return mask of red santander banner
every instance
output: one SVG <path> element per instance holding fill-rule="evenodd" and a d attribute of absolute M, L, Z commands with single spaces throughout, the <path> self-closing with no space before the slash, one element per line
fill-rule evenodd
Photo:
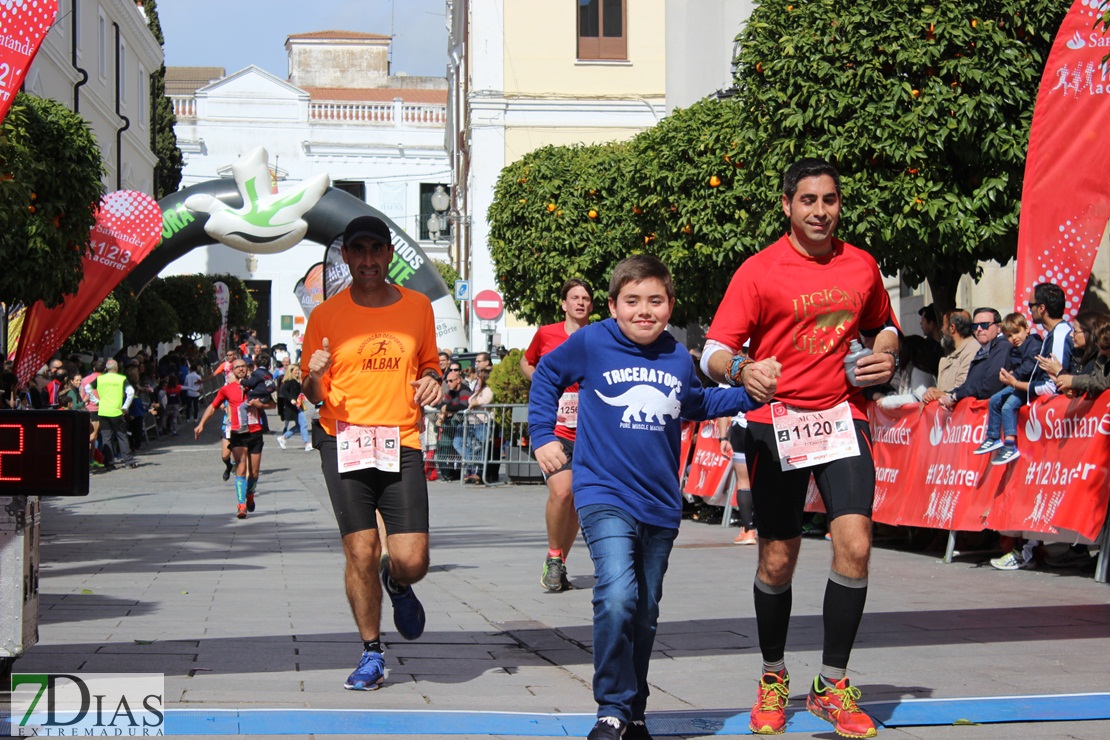
<path fill-rule="evenodd" d="M 876 469 L 875 521 L 890 524 L 970 531 L 985 529 L 1016 530 L 1054 534 L 1061 528 L 1095 540 L 1102 527 L 1110 500 L 1110 392 L 1095 400 L 1051 396 L 1024 407 L 1019 414 L 1018 447 L 1022 456 L 1006 466 L 990 466 L 990 455 L 971 454 L 984 438 L 987 418 L 987 401 L 962 400 L 951 413 L 934 403 L 887 410 L 872 406 L 869 412 Z"/>
<path fill-rule="evenodd" d="M 0 121 L 4 120 L 29 68 L 58 12 L 58 0 L 0 0 Z"/>
<path fill-rule="evenodd" d="M 1018 238 L 1015 309 L 1025 312 L 1033 284 L 1052 281 L 1064 290 L 1067 300 L 1065 315 L 1074 315 L 1080 305 L 1110 213 L 1110 191 L 1106 186 L 1106 173 L 1110 165 L 1110 150 L 1104 144 L 1105 132 L 1110 130 L 1110 67 L 1104 59 L 1110 46 L 1110 38 L 1101 28 L 1102 3 L 1091 0 L 1075 0 L 1056 36 L 1044 71 L 1033 113 L 1024 179 Z"/>
<path fill-rule="evenodd" d="M 47 309 L 41 301 L 34 303 L 26 313 L 15 358 L 15 371 L 21 383 L 29 381 L 43 364 L 53 355 L 102 301 L 161 240 L 162 228 L 162 213 L 157 203 L 151 196 L 135 191 L 115 191 L 104 196 L 98 208 L 97 219 L 89 234 L 89 249 L 84 261 L 84 275 L 77 292 L 52 309 Z"/>
<path fill-rule="evenodd" d="M 730 471 L 731 458 L 721 454 L 716 421 L 705 421 L 699 426 L 694 444 L 693 457 L 684 488 L 685 493 L 706 498 L 711 498 L 721 491 Z"/>

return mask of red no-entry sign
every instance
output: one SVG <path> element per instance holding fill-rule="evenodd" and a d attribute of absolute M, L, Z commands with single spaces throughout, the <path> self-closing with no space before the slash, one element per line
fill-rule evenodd
<path fill-rule="evenodd" d="M 476 294 L 474 298 L 474 312 L 477 317 L 482 320 L 496 320 L 502 313 L 504 307 L 502 297 L 496 291 L 490 290 L 483 290 Z"/>

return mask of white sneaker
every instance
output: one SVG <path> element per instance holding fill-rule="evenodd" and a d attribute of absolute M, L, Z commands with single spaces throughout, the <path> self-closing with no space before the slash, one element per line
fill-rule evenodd
<path fill-rule="evenodd" d="M 287 448 L 286 439 L 281 435 L 277 435 L 277 442 L 279 446 L 283 450 Z"/>
<path fill-rule="evenodd" d="M 990 565 L 994 568 L 1007 571 L 1020 569 L 1026 567 L 1026 564 L 1021 553 L 1017 551 L 1012 551 L 1000 557 L 990 560 Z"/>
<path fill-rule="evenodd" d="M 314 449 L 311 443 L 306 443 L 304 447 L 304 451 L 307 452 L 312 452 Z"/>

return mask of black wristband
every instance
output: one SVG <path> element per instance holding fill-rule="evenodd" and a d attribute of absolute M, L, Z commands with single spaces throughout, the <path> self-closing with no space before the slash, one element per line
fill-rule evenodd
<path fill-rule="evenodd" d="M 420 377 L 429 377 L 435 379 L 437 383 L 443 383 L 443 377 L 437 372 L 433 370 L 428 370 Z"/>

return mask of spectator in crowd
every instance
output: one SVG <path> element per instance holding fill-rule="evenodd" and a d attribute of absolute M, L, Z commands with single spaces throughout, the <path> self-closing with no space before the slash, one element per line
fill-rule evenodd
<path fill-rule="evenodd" d="M 202 380 L 199 365 L 194 363 L 189 366 L 189 371 L 182 383 L 182 387 L 184 414 L 187 421 L 194 422 L 199 419 L 199 404 Z"/>
<path fill-rule="evenodd" d="M 470 397 L 470 390 L 463 381 L 461 369 L 452 369 L 457 366 L 453 362 L 445 381 L 446 388 L 440 405 L 440 438 L 446 437 L 451 440 L 451 445 L 459 457 L 460 463 L 464 456 L 464 438 L 463 417 L 458 414 L 467 409 Z"/>
<path fill-rule="evenodd" d="M 937 401 L 950 411 L 960 399 L 967 398 L 986 400 L 1004 387 L 1000 374 L 1001 369 L 1010 367 L 1010 352 L 1013 346 L 1001 336 L 1001 316 L 997 310 L 987 307 L 975 309 L 972 321 L 975 338 L 979 348 L 972 360 L 965 381 L 953 389 L 939 396 Z"/>
<path fill-rule="evenodd" d="M 310 430 L 305 413 L 306 402 L 302 392 L 300 365 L 291 365 L 278 391 L 279 404 L 283 409 L 284 427 L 282 433 L 277 438 L 277 442 L 282 449 L 286 449 L 286 442 L 292 436 L 294 428 L 299 429 L 305 451 L 310 452 L 313 448 L 311 443 Z"/>
<path fill-rule="evenodd" d="M 462 376 L 462 367 L 459 361 L 452 359 L 448 362 L 447 367 L 443 375 L 442 391 L 444 395 L 449 391 L 448 382 L 448 378 L 451 373 L 458 373 L 461 380 Z"/>
<path fill-rule="evenodd" d="M 7 409 L 14 409 L 18 408 L 18 390 L 19 386 L 18 379 L 14 372 L 7 367 L 7 363 L 5 363 L 5 368 L 0 375 L 0 408 Z"/>
<path fill-rule="evenodd" d="M 1063 367 L 1070 366 L 1073 347 L 1072 328 L 1063 318 L 1066 302 L 1064 291 L 1053 283 L 1041 283 L 1034 286 L 1032 299 L 1026 303 L 1033 321 L 1047 329 L 1037 358 L 1038 362 L 1024 386 L 1029 400 L 1058 392 L 1054 380 L 1041 365 L 1042 360 L 1054 359 Z M 1016 445 L 1016 407 L 1007 415 L 1002 414 L 1005 398 L 997 402 L 992 398 L 990 413 L 997 407 L 1003 436 L 999 441 L 996 428 L 990 425 L 993 413 L 989 416 L 987 435 L 980 447 L 975 450 L 975 454 L 985 454 L 993 450 L 991 465 L 1005 465 L 1017 459 L 1021 455 Z M 1016 538 L 1012 550 L 990 561 L 991 566 L 1000 570 L 1012 570 L 1035 567 L 1037 554 L 1041 548 L 1040 540 L 1028 540 L 1022 546 Z M 1002 381 L 1018 391 L 1020 381 L 1007 371 L 1001 371 Z"/>
<path fill-rule="evenodd" d="M 941 322 L 938 315 L 935 302 L 919 308 L 920 326 L 923 337 L 926 341 L 918 352 L 920 353 L 924 371 L 931 375 L 936 376 L 939 370 L 939 361 L 945 353 L 941 340 L 943 335 Z"/>
<path fill-rule="evenodd" d="M 483 370 L 492 370 L 492 364 L 490 352 L 478 352 L 475 358 L 474 367 L 479 374 Z"/>
<path fill-rule="evenodd" d="M 63 366 L 62 360 L 56 358 L 50 361 L 45 375 L 47 379 L 42 389 L 43 403 L 46 408 L 58 408 L 61 400 L 61 395 L 68 382 L 68 377 Z"/>
<path fill-rule="evenodd" d="M 172 436 L 178 436 L 178 422 L 182 405 L 182 387 L 175 371 L 166 377 L 163 388 L 165 396 L 165 414 L 163 424 L 164 430 Z"/>
<path fill-rule="evenodd" d="M 92 363 L 92 371 L 81 379 L 81 388 L 85 403 L 85 407 L 90 416 L 90 459 L 96 463 L 98 467 L 103 467 L 103 456 L 99 449 L 98 441 L 100 437 L 100 422 L 98 412 L 98 405 L 91 396 L 88 389 L 92 383 L 100 374 L 104 372 L 105 362 L 102 358 L 96 358 Z"/>
<path fill-rule="evenodd" d="M 441 350 L 438 354 L 441 375 L 446 376 L 451 359 L 451 353 L 445 350 Z"/>
<path fill-rule="evenodd" d="M 933 350 L 927 338 L 915 335 L 905 335 L 899 353 L 898 369 L 889 384 L 876 387 L 876 392 L 869 395 L 883 408 L 897 408 L 902 406 L 921 402 L 928 389 L 936 385 L 936 377 L 929 368 L 935 369 Z"/>
<path fill-rule="evenodd" d="M 491 419 L 488 413 L 482 408 L 493 402 L 493 391 L 488 385 L 490 370 L 488 366 L 477 372 L 476 382 L 469 399 L 467 409 L 467 422 L 469 426 L 469 439 L 470 453 L 469 458 L 473 460 L 482 460 L 486 458 L 485 454 L 490 428 Z M 467 472 L 465 483 L 481 483 L 482 479 L 475 469 Z"/>
<path fill-rule="evenodd" d="M 1098 348 L 1093 339 L 1094 333 L 1110 319 L 1105 313 L 1092 311 L 1085 311 L 1078 314 L 1073 325 L 1071 337 L 1072 343 L 1071 362 L 1066 366 L 1054 357 L 1043 357 L 1038 359 L 1038 364 L 1048 375 L 1056 386 L 1057 392 L 1063 392 L 1057 382 L 1058 376 L 1064 373 L 1071 375 L 1088 374 L 1094 369 L 1095 361 L 1099 354 Z"/>
<path fill-rule="evenodd" d="M 1078 315 L 1073 330 L 1073 337 L 1075 348 L 1083 347 L 1085 355 L 1090 347 L 1096 348 L 1096 353 L 1088 362 L 1083 364 L 1082 373 L 1058 373 L 1055 377 L 1055 382 L 1059 391 L 1073 397 L 1084 395 L 1094 398 L 1110 387 L 1110 316 L 1099 313 L 1084 321 L 1084 314 Z"/>
<path fill-rule="evenodd" d="M 972 360 L 981 346 L 973 339 L 971 317 L 968 312 L 962 309 L 956 309 L 945 314 L 944 327 L 945 335 L 943 343 L 945 347 L 951 347 L 951 351 L 939 361 L 939 366 L 936 386 L 928 389 L 921 400 L 926 403 L 937 400 L 941 394 L 950 391 L 963 383 L 966 378 Z"/>
<path fill-rule="evenodd" d="M 74 410 L 84 411 L 86 407 L 85 399 L 82 393 L 82 378 L 79 366 L 71 362 L 67 362 L 62 369 L 66 379 L 61 393 L 62 399 L 59 403 L 59 407 Z"/>
<path fill-rule="evenodd" d="M 1020 378 L 1030 378 L 1037 365 L 1036 357 L 1042 345 L 1042 339 L 1036 334 L 1030 332 L 1028 323 L 1022 314 L 1016 312 L 1007 315 L 1002 322 L 1002 331 L 1010 345 L 1010 367 L 1000 369 L 999 378 L 1004 387 L 991 396 L 988 409 L 988 421 L 983 443 L 975 450 L 973 454 L 985 454 L 995 451 L 1003 445 L 1002 438 L 1003 433 L 1009 438 L 1016 439 L 1018 409 L 1027 401 L 1028 381 Z"/>
<path fill-rule="evenodd" d="M 303 337 L 300 330 L 294 330 L 292 335 L 293 339 L 295 359 L 295 363 L 300 363 L 301 359 L 303 344 Z"/>

